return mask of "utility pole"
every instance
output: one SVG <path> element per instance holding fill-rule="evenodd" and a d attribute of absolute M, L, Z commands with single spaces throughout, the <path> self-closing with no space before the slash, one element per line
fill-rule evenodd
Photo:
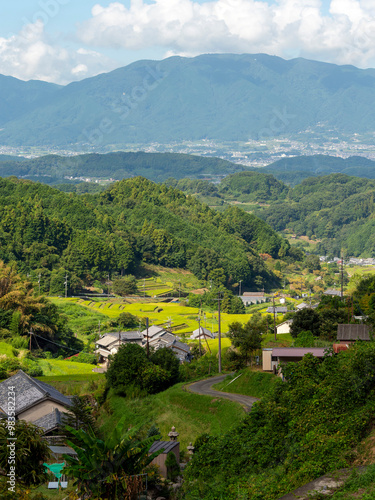
<path fill-rule="evenodd" d="M 179 300 L 180 302 L 181 292 L 181 281 L 179 281 Z"/>
<path fill-rule="evenodd" d="M 146 338 L 146 347 L 147 357 L 149 357 L 149 319 L 147 316 L 146 321 L 146 331 L 147 329 Z"/>
<path fill-rule="evenodd" d="M 221 320 L 220 303 L 223 299 L 221 297 L 221 293 L 222 292 L 218 291 L 218 299 L 216 299 L 218 302 L 218 363 L 218 370 L 220 374 L 222 372 L 221 353 Z"/>
<path fill-rule="evenodd" d="M 198 335 L 199 341 L 199 350 L 200 358 L 202 354 L 201 347 L 201 330 L 200 321 L 201 323 L 200 317 L 198 317 L 199 331 L 199 337 Z"/>
<path fill-rule="evenodd" d="M 144 281 L 143 285 L 144 293 L 144 299 L 145 297 L 145 279 L 142 281 Z"/>
<path fill-rule="evenodd" d="M 39 272 L 38 279 L 39 290 L 39 294 L 40 296 L 40 292 L 41 280 L 41 275 Z"/>
<path fill-rule="evenodd" d="M 101 330 L 100 319 L 99 322 L 99 335 L 100 337 Z"/>
<path fill-rule="evenodd" d="M 64 286 L 65 284 L 65 298 L 67 298 L 67 294 L 68 280 L 68 275 L 66 271 Z"/>
<path fill-rule="evenodd" d="M 109 299 L 110 293 L 110 275 L 109 272 L 107 276 L 108 278 L 108 291 L 107 295 Z"/>
<path fill-rule="evenodd" d="M 277 338 L 276 321 L 276 314 L 275 307 L 275 303 L 274 294 L 273 297 L 273 308 L 274 324 L 274 339 L 276 342 Z"/>
<path fill-rule="evenodd" d="M 243 280 L 239 280 L 239 296 L 241 296 L 241 284 Z"/>
<path fill-rule="evenodd" d="M 30 332 L 29 333 L 30 337 L 29 342 L 29 350 L 31 353 L 31 341 L 32 335 L 33 331 L 32 333 L 32 328 L 30 328 Z"/>
<path fill-rule="evenodd" d="M 342 252 L 341 267 L 341 300 L 343 300 L 344 294 L 343 290 L 344 284 L 344 257 Z"/>

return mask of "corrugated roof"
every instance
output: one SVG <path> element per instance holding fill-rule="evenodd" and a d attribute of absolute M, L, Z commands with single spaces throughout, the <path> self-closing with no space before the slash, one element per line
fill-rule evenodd
<path fill-rule="evenodd" d="M 175 441 L 155 441 L 150 448 L 149 451 L 150 454 L 158 451 L 162 449 L 164 449 L 163 454 L 165 453 L 166 454 L 173 450 L 175 447 L 179 445 L 179 442 Z"/>
<path fill-rule="evenodd" d="M 370 330 L 368 326 L 363 324 L 339 324 L 337 331 L 337 340 L 344 341 L 357 340 L 361 340 L 370 341 Z"/>
<path fill-rule="evenodd" d="M 264 292 L 244 292 L 243 295 L 245 297 L 264 297 Z"/>
<path fill-rule="evenodd" d="M 0 406 L 5 413 L 7 410 L 7 406 L 9 387 L 14 387 L 16 405 L 16 416 L 28 407 L 32 407 L 40 401 L 50 398 L 60 403 L 65 406 L 71 406 L 71 399 L 62 394 L 52 386 L 29 376 L 20 369 L 15 375 L 0 383 Z"/>
<path fill-rule="evenodd" d="M 272 352 L 272 356 L 281 357 L 303 357 L 305 354 L 310 353 L 314 355 L 312 356 L 319 357 L 323 357 L 326 350 L 326 348 L 294 348 L 290 347 L 288 348 L 274 348 Z"/>
<path fill-rule="evenodd" d="M 275 308 L 275 313 L 286 313 L 287 311 L 287 307 L 274 307 L 272 306 L 267 308 L 267 313 L 273 313 Z"/>

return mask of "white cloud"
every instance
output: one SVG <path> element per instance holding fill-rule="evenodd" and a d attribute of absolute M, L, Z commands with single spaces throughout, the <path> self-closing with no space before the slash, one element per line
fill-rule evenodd
<path fill-rule="evenodd" d="M 0 38 L 0 74 L 10 75 L 23 80 L 36 79 L 56 83 L 63 84 L 97 74 L 115 68 L 115 64 L 97 52 L 84 50 L 72 50 L 64 48 L 49 40 L 44 31 L 44 24 L 40 20 L 25 26 L 20 33 L 10 35 L 6 38 Z"/>
<path fill-rule="evenodd" d="M 314 58 L 337 63 L 348 63 L 362 67 L 375 64 L 375 5 L 373 0 L 331 0 L 328 14 L 323 14 L 321 0 L 280 0 L 273 4 L 258 0 L 216 0 L 199 4 L 192 0 L 152 0 L 148 2 L 133 0 L 129 8 L 119 2 L 115 2 L 106 7 L 96 4 L 92 10 L 92 17 L 79 27 L 78 37 L 88 46 L 115 47 L 130 50 L 147 49 L 156 46 L 163 47 L 168 54 L 194 55 L 207 52 L 263 52 L 287 57 L 291 54 Z"/>

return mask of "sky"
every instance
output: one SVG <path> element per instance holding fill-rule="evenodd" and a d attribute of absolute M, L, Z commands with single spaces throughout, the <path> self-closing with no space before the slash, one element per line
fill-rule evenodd
<path fill-rule="evenodd" d="M 191 57 L 204 53 L 265 53 L 286 58 L 303 57 L 338 64 L 351 64 L 360 68 L 375 67 L 375 0 L 126 0 L 120 1 L 94 0 L 14 0 L 2 4 L 0 22 L 0 73 L 24 80 L 36 79 L 64 85 L 127 65 L 141 59 L 162 59 L 175 55 Z"/>

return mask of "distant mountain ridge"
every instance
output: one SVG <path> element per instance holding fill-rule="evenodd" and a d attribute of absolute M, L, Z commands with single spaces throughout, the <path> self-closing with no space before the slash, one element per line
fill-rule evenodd
<path fill-rule="evenodd" d="M 218 158 L 172 153 L 147 153 L 141 152 L 116 152 L 104 154 L 86 154 L 66 157 L 57 155 L 49 155 L 31 159 L 20 157 L 12 157 L 5 155 L 0 155 L 0 177 L 18 176 L 32 179 L 48 184 L 52 184 L 64 182 L 64 178 L 68 177 L 78 178 L 82 177 L 120 180 L 127 177 L 142 176 L 154 181 L 163 181 L 170 177 L 178 179 L 186 177 L 197 178 L 205 177 L 214 178 L 237 172 L 243 171 L 246 167 Z"/>
<path fill-rule="evenodd" d="M 210 139 L 221 141 L 260 139 L 299 132 L 311 128 L 348 133 L 375 131 L 375 118 L 371 105 L 375 100 L 375 70 L 343 66 L 302 59 L 284 60 L 278 57 L 261 54 L 252 55 L 212 54 L 193 58 L 173 57 L 160 61 L 139 61 L 114 71 L 61 87 L 43 82 L 22 82 L 13 78 L 0 76 L 0 145 L 51 145 L 60 147 L 75 144 L 86 145 L 95 149 L 102 147 L 110 148 L 125 144 Z"/>
<path fill-rule="evenodd" d="M 300 183 L 305 179 L 312 177 L 317 177 L 334 173 L 341 173 L 350 176 L 354 176 L 371 179 L 375 179 L 375 163 L 373 160 L 359 156 L 353 156 L 346 158 L 337 157 L 328 155 L 314 155 L 310 156 L 300 156 L 284 158 L 266 166 L 261 172 L 271 173 L 278 179 L 290 185 L 294 186 Z"/>

